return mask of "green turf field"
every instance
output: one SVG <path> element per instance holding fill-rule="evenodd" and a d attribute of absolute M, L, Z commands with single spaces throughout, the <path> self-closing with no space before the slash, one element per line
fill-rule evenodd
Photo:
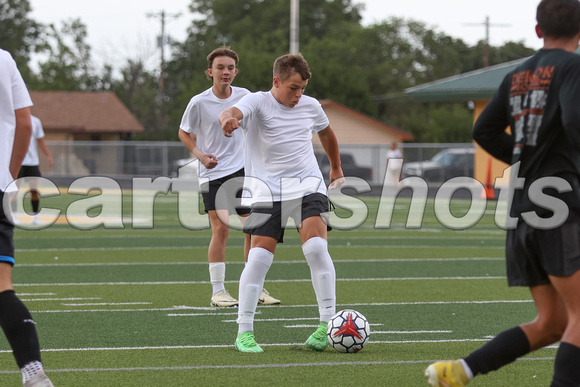
<path fill-rule="evenodd" d="M 379 198 L 364 198 L 369 213 L 366 222 L 353 231 L 332 231 L 329 236 L 330 251 L 336 266 L 338 309 L 353 308 L 363 313 L 372 325 L 369 345 L 358 354 L 341 354 L 330 348 L 322 353 L 303 351 L 301 344 L 316 328 L 318 315 L 308 267 L 302 255 L 297 232 L 288 230 L 267 278 L 266 287 L 283 305 L 259 307 L 255 325 L 257 342 L 266 350 L 263 354 L 240 354 L 232 347 L 236 336 L 236 309 L 209 307 L 210 290 L 207 265 L 209 230 L 191 231 L 178 223 L 176 196 L 157 196 L 154 229 L 139 229 L 126 222 L 124 229 L 82 231 L 61 223 L 40 231 L 16 230 L 17 264 L 14 274 L 15 289 L 33 313 L 40 336 L 45 367 L 56 386 L 296 386 L 300 385 L 425 386 L 423 370 L 431 361 L 464 356 L 501 331 L 534 317 L 535 310 L 527 289 L 506 287 L 504 260 L 504 231 L 496 227 L 493 220 L 494 202 L 489 202 L 485 217 L 473 227 L 457 232 L 439 224 L 429 200 L 421 229 L 405 229 L 409 199 L 398 199 L 390 229 L 374 229 Z M 477 377 L 472 386 L 547 386 L 551 379 L 555 348 L 547 348 L 489 375 Z M 237 297 L 237 282 L 243 267 L 242 251 L 243 237 L 239 231 L 232 231 L 228 247 L 227 288 Z M 0 336 L 0 386 L 20 386 L 20 376 L 4 336 Z M 64 208 L 79 197 L 63 196 L 43 199 L 43 205 Z M 453 200 L 453 212 L 459 216 L 466 211 L 469 201 Z M 122 207 L 126 216 L 131 215 L 131 199 L 126 197 Z"/>

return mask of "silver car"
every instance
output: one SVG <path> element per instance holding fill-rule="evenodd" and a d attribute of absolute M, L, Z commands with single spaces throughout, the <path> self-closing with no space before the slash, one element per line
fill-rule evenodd
<path fill-rule="evenodd" d="M 441 151 L 429 160 L 418 162 L 410 162 L 403 165 L 402 173 L 402 177 L 416 176 L 421 177 L 428 182 L 443 182 L 455 177 L 464 176 L 473 177 L 474 171 L 474 162 L 475 148 L 450 148 Z"/>

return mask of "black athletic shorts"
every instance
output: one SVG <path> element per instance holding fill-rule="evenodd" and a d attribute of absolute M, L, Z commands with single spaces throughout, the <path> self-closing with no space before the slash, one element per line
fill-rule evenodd
<path fill-rule="evenodd" d="M 22 165 L 20 170 L 19 173 L 18 178 L 27 177 L 41 177 L 41 175 L 40 170 L 38 165 L 34 166 L 32 166 Z"/>
<path fill-rule="evenodd" d="M 563 225 L 556 228 L 543 230 L 535 228 L 520 220 L 517 227 L 507 231 L 506 250 L 507 276 L 509 286 L 522 286 L 531 287 L 550 283 L 548 275 L 561 277 L 571 275 L 580 269 L 580 209 L 571 208 L 568 218 Z"/>
<path fill-rule="evenodd" d="M 330 231 L 332 227 L 328 226 L 329 202 L 328 197 L 320 193 L 314 193 L 301 198 L 283 202 L 265 203 L 257 203 L 252 205 L 251 212 L 244 226 L 244 233 L 252 235 L 267 236 L 276 239 L 279 243 L 283 243 L 284 229 L 290 216 L 293 218 L 296 229 L 300 227 L 302 220 L 306 219 L 313 216 L 321 216 L 327 225 L 327 230 Z M 283 215 L 282 210 L 283 205 L 285 210 Z"/>
<path fill-rule="evenodd" d="M 241 205 L 241 200 L 244 172 L 243 168 L 229 175 L 218 179 L 207 181 L 201 185 L 203 202 L 205 207 L 205 212 L 212 210 L 227 209 L 230 214 L 246 215 L 250 213 L 250 208 Z M 216 198 L 218 191 L 226 182 L 233 178 L 239 178 L 236 182 L 232 181 L 232 187 L 236 186 L 237 191 L 235 195 L 236 200 L 224 200 L 223 203 L 217 203 Z M 234 195 L 231 195 L 222 190 L 225 198 L 230 198 Z"/>
<path fill-rule="evenodd" d="M 13 233 L 14 227 L 12 223 L 6 218 L 3 207 L 3 203 L 4 193 L 0 191 L 0 262 L 8 263 L 13 266 L 15 261 L 14 258 L 14 250 Z"/>

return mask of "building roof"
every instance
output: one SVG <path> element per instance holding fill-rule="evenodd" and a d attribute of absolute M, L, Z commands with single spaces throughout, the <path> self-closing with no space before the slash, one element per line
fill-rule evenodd
<path fill-rule="evenodd" d="M 129 110 L 113 92 L 73 92 L 51 91 L 31 91 L 30 95 L 34 104 L 31 109 L 32 114 L 41 119 L 45 131 L 64 131 L 78 133 L 130 133 L 143 132 L 144 128 Z"/>
<path fill-rule="evenodd" d="M 506 75 L 520 64 L 530 57 L 526 57 L 481 69 L 427 83 L 421 85 L 406 89 L 405 94 L 409 97 L 418 102 L 444 102 L 474 100 L 490 100 Z M 580 55 L 580 48 L 578 48 L 575 53 Z"/>
<path fill-rule="evenodd" d="M 389 144 L 394 141 L 400 142 L 405 141 L 412 141 L 414 138 L 411 134 L 403 130 L 395 128 L 375 119 L 343 105 L 328 99 L 320 100 L 322 107 L 330 119 L 332 127 L 340 143 L 357 144 Z M 318 138 L 315 136 L 315 143 Z"/>
<path fill-rule="evenodd" d="M 520 59 L 446 78 L 410 88 L 405 90 L 406 94 L 416 101 L 421 102 L 443 102 L 473 100 L 487 100 L 491 98 L 507 74 L 528 58 Z"/>

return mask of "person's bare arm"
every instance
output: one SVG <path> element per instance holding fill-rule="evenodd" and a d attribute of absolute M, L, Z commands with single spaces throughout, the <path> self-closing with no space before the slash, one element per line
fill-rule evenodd
<path fill-rule="evenodd" d="M 334 132 L 330 126 L 318 132 L 318 136 L 330 162 L 331 169 L 329 175 L 331 183 L 328 189 L 335 189 L 340 187 L 344 181 L 344 174 L 341 167 L 340 153 L 339 152 L 338 141 Z"/>
<path fill-rule="evenodd" d="M 16 126 L 11 158 L 9 167 L 10 172 L 14 179 L 17 178 L 23 161 L 28 150 L 32 133 L 32 128 L 30 108 L 24 108 L 15 110 Z"/>
<path fill-rule="evenodd" d="M 242 112 L 236 107 L 231 107 L 221 112 L 219 116 L 219 121 L 224 133 L 225 137 L 232 137 L 232 132 L 240 127 L 243 116 Z"/>
<path fill-rule="evenodd" d="M 181 129 L 179 129 L 178 137 L 190 152 L 208 169 L 212 169 L 218 165 L 218 158 L 211 154 L 207 154 L 197 147 L 196 139 L 196 135 L 187 132 Z"/>
<path fill-rule="evenodd" d="M 53 158 L 50 153 L 45 141 L 44 142 L 44 138 L 40 138 L 36 140 L 39 148 L 46 156 L 49 163 L 50 168 L 51 167 L 54 165 L 54 161 Z"/>

